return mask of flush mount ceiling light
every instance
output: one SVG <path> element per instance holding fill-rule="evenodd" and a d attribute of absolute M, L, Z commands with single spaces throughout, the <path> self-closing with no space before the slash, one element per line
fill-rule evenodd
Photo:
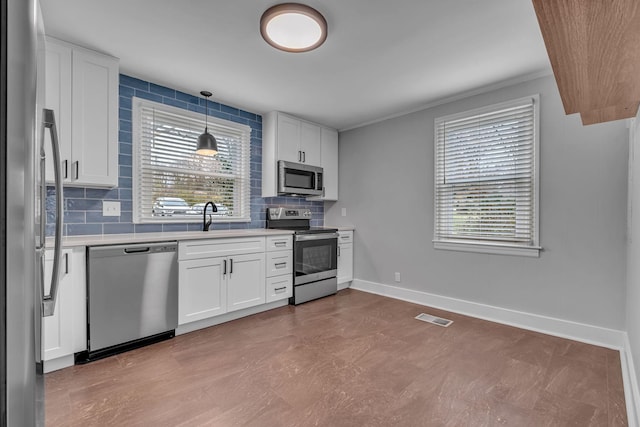
<path fill-rule="evenodd" d="M 205 107 L 206 105 L 205 128 L 204 133 L 199 136 L 198 140 L 196 153 L 202 155 L 212 156 L 218 153 L 217 142 L 214 136 L 208 132 L 208 98 L 212 96 L 212 93 L 207 91 L 201 91 L 200 94 L 206 98 Z"/>
<path fill-rule="evenodd" d="M 289 52 L 306 52 L 315 49 L 325 42 L 327 35 L 327 23 L 324 17 L 316 10 L 306 5 L 295 3 L 286 3 L 273 6 L 265 11 L 261 18 L 260 25 L 261 34 L 265 41 L 277 49 Z"/>

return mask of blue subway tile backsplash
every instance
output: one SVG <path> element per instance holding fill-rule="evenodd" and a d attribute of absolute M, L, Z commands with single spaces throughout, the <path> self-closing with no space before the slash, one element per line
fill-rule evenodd
<path fill-rule="evenodd" d="M 322 202 L 310 202 L 303 198 L 293 197 L 261 198 L 262 166 L 262 116 L 257 114 L 222 104 L 129 76 L 121 74 L 119 89 L 119 182 L 118 188 L 108 189 L 64 187 L 64 224 L 63 235 L 83 235 L 181 231 L 200 231 L 203 225 L 196 223 L 133 224 L 132 157 L 132 97 L 134 96 L 205 114 L 205 110 L 211 116 L 245 124 L 252 128 L 251 141 L 250 174 L 250 195 L 251 222 L 236 223 L 222 222 L 214 222 L 212 226 L 214 230 L 257 228 L 264 228 L 266 224 L 266 208 L 275 206 L 296 207 L 306 207 L 312 210 L 312 226 L 322 226 L 324 219 L 324 206 Z M 53 234 L 53 214 L 55 207 L 55 190 L 49 187 L 47 197 L 47 234 Z M 119 201 L 121 205 L 121 215 L 114 217 L 106 217 L 102 215 L 102 204 L 103 200 L 112 201 Z"/>

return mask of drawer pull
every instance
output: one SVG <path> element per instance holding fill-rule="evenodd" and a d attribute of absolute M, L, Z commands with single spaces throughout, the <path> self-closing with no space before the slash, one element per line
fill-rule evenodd
<path fill-rule="evenodd" d="M 279 241 L 281 242 L 276 242 L 275 241 L 274 246 L 279 247 L 286 247 L 287 243 L 286 241 Z"/>
<path fill-rule="evenodd" d="M 347 235 L 343 235 L 342 237 L 341 235 L 341 239 L 348 239 L 351 237 Z"/>
<path fill-rule="evenodd" d="M 285 287 L 275 288 L 274 291 L 275 293 L 279 293 L 285 291 L 287 289 L 286 285 Z"/>
<path fill-rule="evenodd" d="M 278 269 L 286 268 L 286 264 L 288 263 L 284 262 L 280 262 L 282 263 L 277 263 L 275 264 L 275 268 Z"/>

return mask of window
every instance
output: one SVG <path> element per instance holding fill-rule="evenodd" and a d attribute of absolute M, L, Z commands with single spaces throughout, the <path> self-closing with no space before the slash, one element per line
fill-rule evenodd
<path fill-rule="evenodd" d="M 518 100 L 441 118 L 435 119 L 435 209 L 434 248 L 441 249 L 532 256 L 538 256 L 538 115 L 539 97 L 536 95 Z"/>
<path fill-rule="evenodd" d="M 245 125 L 210 117 L 208 119 L 208 129 L 218 142 L 218 154 L 212 157 L 195 154 L 198 137 L 205 129 L 205 115 L 137 98 L 133 98 L 133 119 L 134 123 L 133 148 L 134 155 L 133 174 L 133 201 L 134 223 L 161 222 L 201 222 L 204 204 L 211 200 L 218 206 L 218 212 L 214 214 L 214 221 L 250 221 L 250 142 L 251 128 Z"/>

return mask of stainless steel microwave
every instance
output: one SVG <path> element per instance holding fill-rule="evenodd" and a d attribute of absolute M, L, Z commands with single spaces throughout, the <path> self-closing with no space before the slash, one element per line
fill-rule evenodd
<path fill-rule="evenodd" d="M 278 195 L 296 195 L 315 196 L 323 194 L 323 168 L 309 165 L 279 160 L 278 163 Z"/>

